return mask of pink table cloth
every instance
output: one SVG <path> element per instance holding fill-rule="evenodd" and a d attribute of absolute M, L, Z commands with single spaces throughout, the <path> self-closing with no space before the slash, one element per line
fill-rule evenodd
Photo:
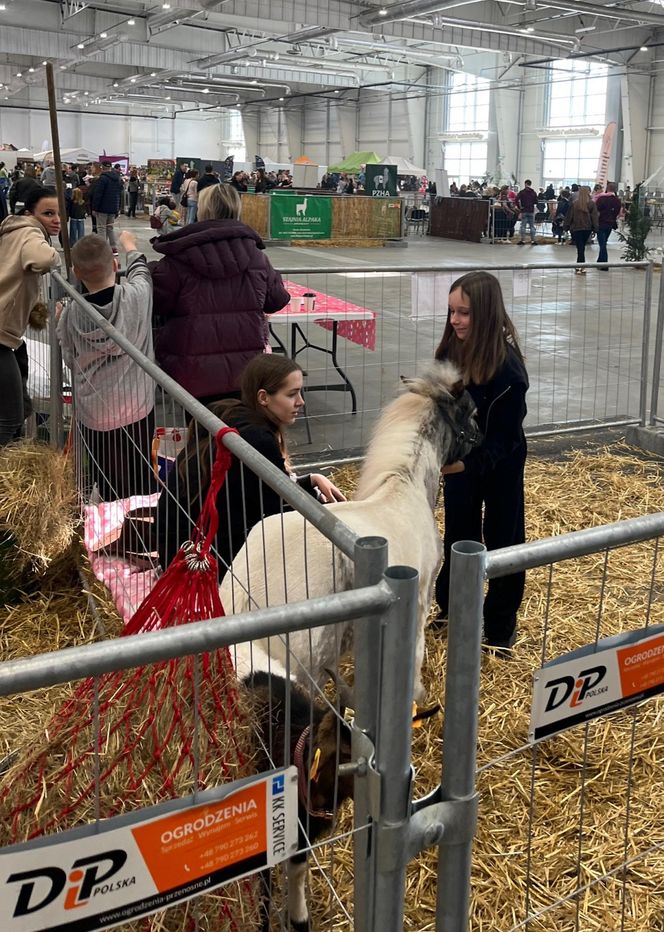
<path fill-rule="evenodd" d="M 354 304 L 343 299 L 315 291 L 309 287 L 288 280 L 283 283 L 286 289 L 292 297 L 301 297 L 306 293 L 315 293 L 316 297 L 315 310 L 306 311 L 303 304 L 299 310 L 295 311 L 289 306 L 270 316 L 271 321 L 287 318 L 289 322 L 312 320 L 319 326 L 331 331 L 337 321 L 337 334 L 369 350 L 376 351 L 376 312 Z"/>

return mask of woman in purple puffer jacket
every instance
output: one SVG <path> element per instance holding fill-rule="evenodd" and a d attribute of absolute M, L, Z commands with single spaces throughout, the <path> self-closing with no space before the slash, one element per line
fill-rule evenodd
<path fill-rule="evenodd" d="M 281 278 L 263 251 L 263 242 L 255 231 L 239 221 L 241 205 L 238 193 L 227 184 L 209 186 L 201 193 L 198 204 L 198 221 L 160 238 L 152 247 L 165 257 L 151 266 L 154 290 L 154 310 L 157 328 L 155 334 L 155 355 L 161 367 L 188 391 L 205 404 L 227 397 L 238 396 L 240 375 L 251 358 L 263 352 L 268 344 L 268 326 L 266 315 L 284 308 L 290 299 Z"/>

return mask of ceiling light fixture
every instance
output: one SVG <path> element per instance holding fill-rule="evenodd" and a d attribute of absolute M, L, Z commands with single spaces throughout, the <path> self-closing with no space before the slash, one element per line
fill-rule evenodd
<path fill-rule="evenodd" d="M 65 70 L 67 69 L 67 65 L 63 64 L 61 65 L 60 66 L 60 70 Z"/>
<path fill-rule="evenodd" d="M 378 14 L 381 16 L 386 16 L 388 11 L 383 7 L 378 10 Z"/>
<path fill-rule="evenodd" d="M 114 82 L 113 85 L 114 88 L 116 88 L 120 85 L 119 84 L 118 82 Z"/>
<path fill-rule="evenodd" d="M 100 38 L 103 39 L 104 39 L 108 37 L 108 33 L 104 32 L 101 32 L 100 34 Z"/>
<path fill-rule="evenodd" d="M 85 47 L 84 43 L 80 42 L 82 43 L 78 43 L 77 46 L 78 49 L 84 49 Z"/>
<path fill-rule="evenodd" d="M 202 90 L 202 93 L 207 94 L 209 93 L 209 87 L 208 89 L 207 87 Z"/>
<path fill-rule="evenodd" d="M 6 4 L 2 3 L 0 3 L 0 11 L 5 11 L 6 9 Z"/>
<path fill-rule="evenodd" d="M 165 99 L 168 101 L 172 100 L 171 99 L 171 96 L 167 96 Z"/>
<path fill-rule="evenodd" d="M 155 77 L 157 73 L 153 71 L 153 72 L 149 73 L 151 74 L 151 77 Z"/>
<path fill-rule="evenodd" d="M 22 76 L 22 72 L 19 72 L 15 74 L 17 78 L 21 78 Z"/>
<path fill-rule="evenodd" d="M 131 18 L 132 19 L 127 20 L 127 25 L 132 26 L 136 25 L 135 24 L 135 19 Z"/>
<path fill-rule="evenodd" d="M 35 72 L 35 68 L 33 67 L 31 67 L 28 69 L 29 73 L 33 73 Z"/>
<path fill-rule="evenodd" d="M 281 102 L 283 102 L 285 98 L 284 97 L 280 97 L 279 100 Z M 239 104 L 238 105 L 239 107 Z"/>
<path fill-rule="evenodd" d="M 578 35 L 595 31 L 596 27 L 594 24 L 589 26 L 582 27 L 576 28 L 574 33 Z"/>
<path fill-rule="evenodd" d="M 646 52 L 648 51 L 648 47 L 646 46 L 641 46 L 640 48 L 640 52 Z"/>
<path fill-rule="evenodd" d="M 162 9 L 167 10 L 168 8 L 169 10 L 171 5 L 169 2 L 166 2 L 162 3 Z"/>
<path fill-rule="evenodd" d="M 137 79 L 135 78 L 137 77 L 131 77 L 130 80 L 131 83 L 135 83 Z"/>
<path fill-rule="evenodd" d="M 40 63 L 44 66 L 45 66 L 49 63 L 47 62 L 49 61 L 45 60 Z"/>

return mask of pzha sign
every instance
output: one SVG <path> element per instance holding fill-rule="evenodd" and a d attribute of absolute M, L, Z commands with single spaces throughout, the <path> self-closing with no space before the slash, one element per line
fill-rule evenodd
<path fill-rule="evenodd" d="M 273 192 L 270 198 L 270 238 L 275 239 L 330 239 L 332 232 L 332 197 L 306 195 L 308 194 L 279 193 Z"/>
<path fill-rule="evenodd" d="M 2 849 L 0 856 L 0 929 L 9 932 L 83 932 L 120 925 L 210 891 L 230 881 L 270 867 L 292 855 L 297 848 L 297 770 L 293 767 L 198 794 L 196 806 L 183 799 L 142 810 L 137 815 L 122 816 L 91 826 L 33 840 L 27 843 Z"/>
<path fill-rule="evenodd" d="M 529 738 L 532 743 L 579 724 L 621 709 L 664 691 L 664 626 L 660 625 L 606 639 L 560 657 L 546 665 L 535 674 Z"/>

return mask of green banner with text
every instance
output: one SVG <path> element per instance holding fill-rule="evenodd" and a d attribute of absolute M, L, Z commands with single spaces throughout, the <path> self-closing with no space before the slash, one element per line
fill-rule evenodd
<path fill-rule="evenodd" d="M 304 194 L 274 192 L 270 199 L 270 239 L 330 239 L 332 230 L 332 197 L 312 196 Z"/>

